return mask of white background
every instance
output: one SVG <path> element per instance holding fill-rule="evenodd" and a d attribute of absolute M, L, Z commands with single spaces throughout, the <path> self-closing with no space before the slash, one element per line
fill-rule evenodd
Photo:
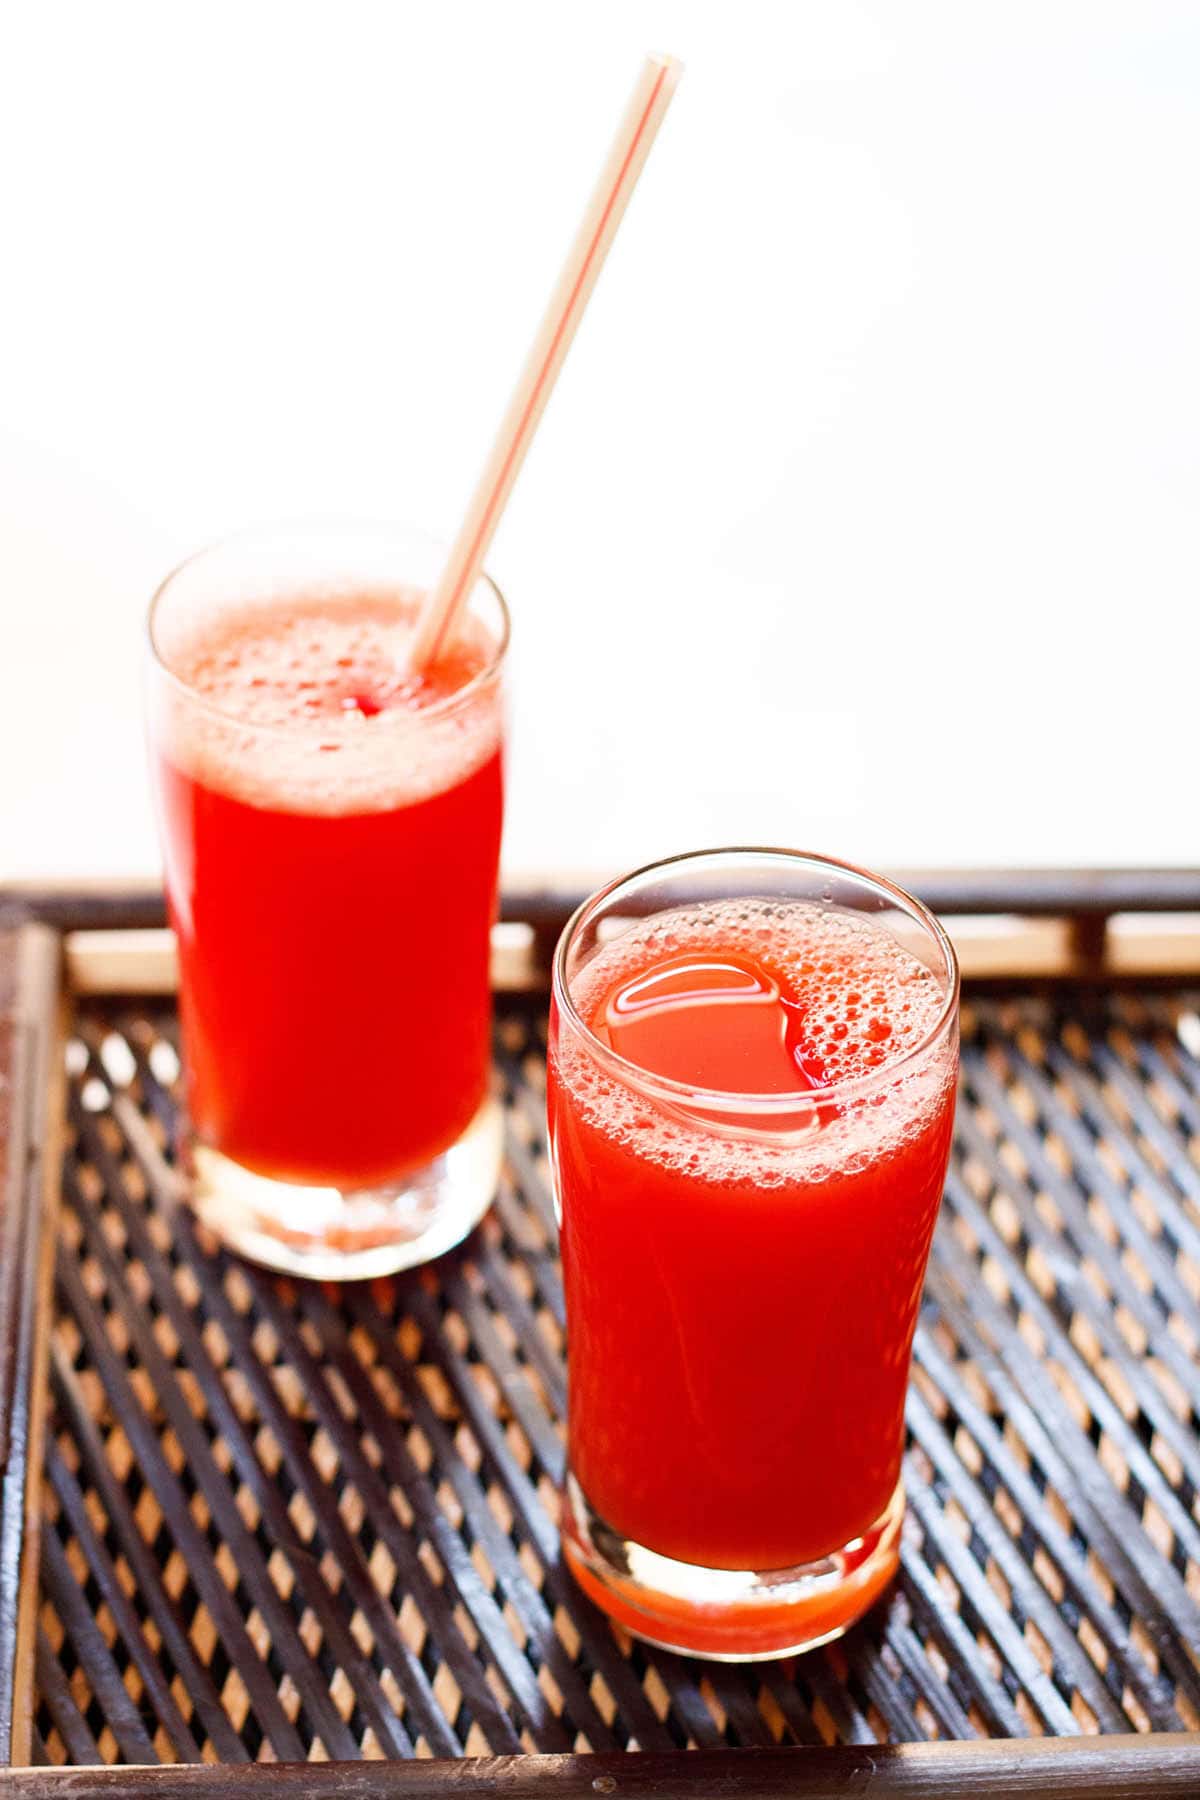
<path fill-rule="evenodd" d="M 560 3 L 119 4 L 22 6 L 2 14 L 0 52 L 0 875 L 150 872 L 157 863 L 142 774 L 138 674 L 143 606 L 165 569 L 200 543 L 254 521 L 313 514 L 393 517 L 451 532 L 645 48 L 673 49 L 688 68 L 490 558 L 517 620 L 507 870 L 605 873 L 660 852 L 723 839 L 801 844 L 884 865 L 1195 862 L 1200 450 L 1200 5 L 1056 0 Z"/>

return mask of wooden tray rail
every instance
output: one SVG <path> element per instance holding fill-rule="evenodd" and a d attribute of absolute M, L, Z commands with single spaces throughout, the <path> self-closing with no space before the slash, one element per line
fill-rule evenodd
<path fill-rule="evenodd" d="M 1167 868 L 1154 870 L 1002 870 L 893 872 L 902 885 L 919 895 L 949 925 L 966 978 L 1027 983 L 1032 979 L 1168 980 L 1200 976 L 1200 870 Z M 63 934 L 82 934 L 74 985 L 86 991 L 119 991 L 122 980 L 137 991 L 167 991 L 173 982 L 173 962 L 164 939 L 127 938 L 123 934 L 160 930 L 166 925 L 161 889 L 145 880 L 117 888 L 102 884 L 12 884 L 0 890 L 0 927 L 35 918 Z M 546 982 L 554 945 L 564 924 L 590 887 L 546 881 L 504 893 L 498 942 L 501 987 L 535 987 Z M 502 928 L 516 928 L 506 941 Z"/>
<path fill-rule="evenodd" d="M 0 1800 L 109 1800 L 133 1791 L 152 1800 L 358 1800 L 523 1800 L 604 1800 L 862 1800 L 1050 1800 L 1196 1800 L 1196 1741 L 1184 1733 L 1174 1736 L 997 1743 L 929 1743 L 888 1746 L 835 1746 L 812 1750 L 738 1750 L 689 1755 L 496 1757 L 464 1762 L 436 1762 L 215 1766 L 193 1765 L 129 1768 L 0 1770 Z"/>

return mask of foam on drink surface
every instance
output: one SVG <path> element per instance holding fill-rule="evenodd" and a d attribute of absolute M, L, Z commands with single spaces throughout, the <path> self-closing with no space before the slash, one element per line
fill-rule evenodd
<path fill-rule="evenodd" d="M 423 597 L 416 591 L 383 589 L 343 594 L 292 595 L 223 608 L 217 617 L 177 627 L 164 660 L 187 691 L 168 694 L 163 710 L 162 748 L 183 769 L 205 784 L 263 807 L 334 814 L 383 810 L 423 800 L 462 781 L 498 747 L 501 725 L 498 683 L 485 681 L 474 694 L 462 692 L 492 664 L 497 648 L 481 623 L 469 618 L 446 653 L 430 668 L 414 675 L 407 667 L 407 649 Z"/>
<path fill-rule="evenodd" d="M 635 1153 L 702 1179 L 778 1185 L 792 1180 L 819 1181 L 860 1168 L 921 1134 L 949 1098 L 955 1077 L 953 1039 L 945 1034 L 915 1057 L 944 1014 L 943 982 L 882 926 L 858 915 L 805 903 L 744 899 L 681 908 L 632 924 L 602 947 L 570 983 L 575 1009 L 604 1043 L 620 1048 L 611 1030 L 614 1004 L 642 978 L 691 958 L 732 959 L 761 970 L 763 986 L 775 989 L 799 1025 L 788 1046 L 799 1066 L 792 1112 L 780 1079 L 768 1089 L 786 1111 L 740 1111 L 733 1101 L 724 1116 L 710 1112 L 695 1120 L 684 1105 L 665 1106 L 611 1070 L 566 1021 L 560 1023 L 554 1054 L 558 1076 L 588 1124 Z"/>

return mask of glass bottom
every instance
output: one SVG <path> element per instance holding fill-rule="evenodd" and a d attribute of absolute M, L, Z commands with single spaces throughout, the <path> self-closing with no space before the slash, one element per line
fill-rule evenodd
<path fill-rule="evenodd" d="M 810 1650 L 840 1637 L 877 1599 L 897 1571 L 905 1500 L 901 1481 L 878 1520 L 860 1537 L 818 1561 L 764 1572 L 712 1569 L 671 1559 L 622 1537 L 594 1511 L 570 1471 L 563 1491 L 562 1533 L 565 1558 L 579 1585 L 603 1610 L 638 1638 L 664 1649 L 721 1662 L 766 1661 Z"/>
<path fill-rule="evenodd" d="M 303 1277 L 321 1280 L 358 1280 L 390 1274 L 431 1260 L 460 1242 L 484 1215 L 496 1191 L 502 1155 L 502 1115 L 498 1101 L 489 1096 L 462 1135 L 447 1151 L 397 1182 L 360 1189 L 304 1185 L 262 1176 L 197 1140 L 187 1145 L 182 1161 L 189 1172 L 188 1196 L 195 1212 L 225 1245 L 258 1264 Z"/>

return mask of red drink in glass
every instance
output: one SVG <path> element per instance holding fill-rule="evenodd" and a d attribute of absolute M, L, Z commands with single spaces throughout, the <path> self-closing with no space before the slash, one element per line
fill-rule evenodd
<path fill-rule="evenodd" d="M 316 546 L 290 539 L 244 561 L 246 545 L 233 545 L 186 565 L 161 591 L 152 621 L 151 746 L 169 905 L 180 953 L 180 1000 L 197 1204 L 222 1235 L 259 1259 L 317 1274 L 373 1273 L 433 1254 L 470 1228 L 495 1184 L 496 1125 L 489 1090 L 489 934 L 495 906 L 502 801 L 499 672 L 506 622 L 491 586 L 449 652 L 417 680 L 406 675 L 404 655 L 420 596 L 399 574 L 413 559 L 389 538 L 370 540 L 369 553 L 322 538 Z"/>
<path fill-rule="evenodd" d="M 662 866 L 600 898 L 610 937 L 581 914 L 560 948 L 551 1039 L 549 1115 L 566 1287 L 569 1354 L 569 1466 L 564 1539 L 573 1568 L 600 1603 L 644 1636 L 701 1654 L 778 1655 L 836 1634 L 866 1607 L 894 1570 L 900 1516 L 904 1395 L 920 1293 L 949 1153 L 956 1067 L 955 975 L 945 936 L 896 890 L 815 859 L 719 852 Z M 678 904 L 699 875 L 701 891 L 729 895 Z"/>

